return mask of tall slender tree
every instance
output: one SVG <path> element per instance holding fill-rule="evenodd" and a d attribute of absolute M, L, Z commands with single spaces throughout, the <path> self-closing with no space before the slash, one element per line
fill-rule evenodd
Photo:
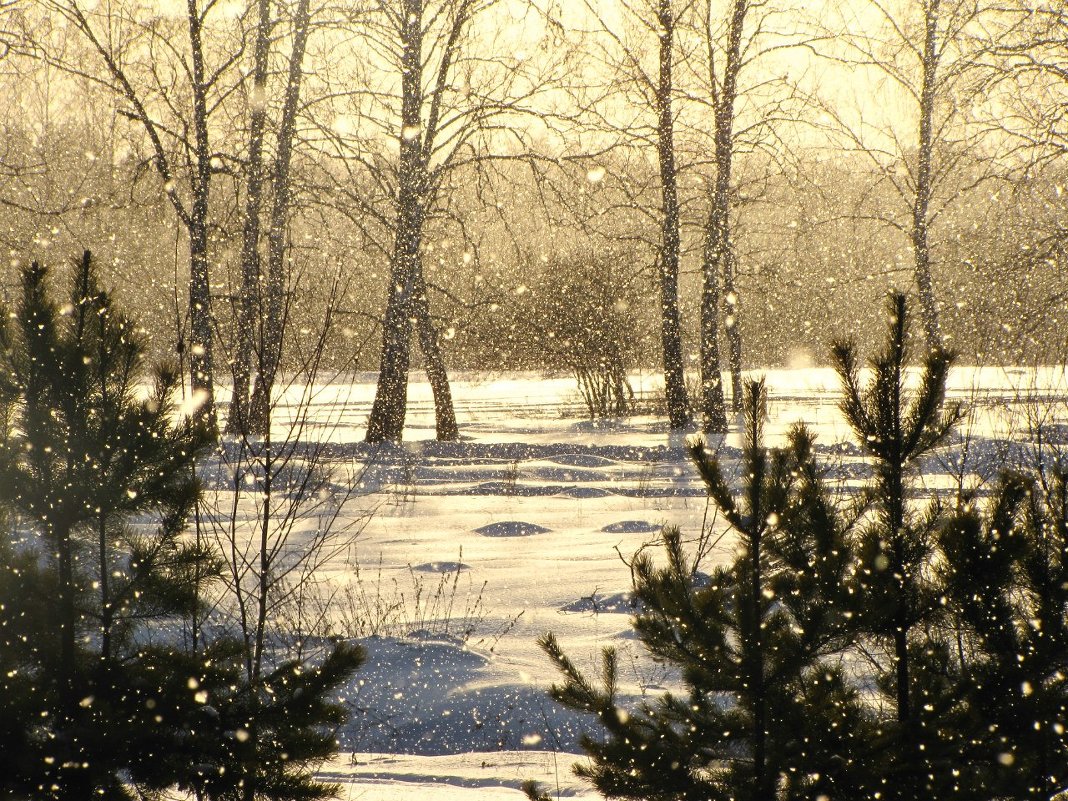
<path fill-rule="evenodd" d="M 991 155 L 1003 148 L 994 138 L 984 138 L 982 126 L 975 126 L 976 108 L 985 102 L 985 75 L 990 47 L 987 35 L 1001 13 L 997 4 L 979 0 L 913 0 L 897 4 L 868 0 L 862 14 L 851 8 L 853 16 L 824 41 L 834 42 L 825 54 L 854 68 L 884 78 L 891 107 L 901 112 L 854 122 L 845 113 L 831 112 L 849 146 L 868 156 L 874 167 L 875 183 L 887 185 L 898 200 L 894 207 L 876 210 L 872 216 L 907 238 L 926 345 L 933 350 L 945 347 L 937 282 L 937 252 L 936 225 L 953 205 L 975 197 L 971 191 L 1007 172 Z M 844 6 L 835 13 L 847 14 Z"/>
<path fill-rule="evenodd" d="M 337 124 L 321 126 L 320 132 L 330 143 L 335 160 L 319 173 L 331 204 L 356 209 L 352 214 L 367 233 L 368 249 L 380 255 L 387 273 L 378 383 L 367 430 L 368 441 L 397 441 L 402 437 L 406 415 L 408 371 L 412 363 L 412 337 L 416 336 L 434 396 L 437 436 L 442 439 L 455 439 L 457 432 L 442 343 L 431 295 L 447 296 L 450 291 L 446 273 L 433 274 L 434 263 L 426 264 L 426 251 L 448 239 L 468 241 L 463 214 L 456 201 L 459 186 L 481 185 L 493 163 L 526 160 L 539 125 L 525 125 L 535 117 L 535 101 L 557 78 L 560 56 L 538 44 L 548 36 L 547 23 L 534 4 L 511 4 L 495 0 L 390 0 L 370 6 L 344 46 L 379 54 L 382 58 L 353 60 L 353 73 L 332 77 L 338 86 L 329 106 Z"/>
<path fill-rule="evenodd" d="M 654 147 L 657 160 L 659 207 L 645 210 L 646 199 L 638 194 L 645 188 L 634 174 L 626 178 L 642 187 L 630 197 L 632 209 L 639 210 L 639 222 L 627 226 L 622 235 L 631 241 L 643 241 L 642 236 L 632 228 L 652 223 L 658 227 L 658 237 L 649 241 L 649 249 L 654 255 L 660 311 L 660 338 L 668 420 L 672 430 L 686 427 L 692 420 L 689 395 L 686 385 L 679 292 L 679 277 L 683 253 L 680 175 L 682 171 L 676 140 L 677 103 L 676 62 L 681 52 L 676 30 L 688 4 L 667 0 L 643 0 L 623 3 L 609 11 L 588 0 L 584 2 L 588 15 L 595 23 L 585 45 L 597 65 L 591 76 L 582 75 L 574 89 L 581 110 L 579 118 L 600 137 L 608 134 L 614 139 L 610 153 L 618 148 L 644 150 Z M 620 239 L 619 227 L 610 223 L 605 239 Z M 593 220 L 603 220 L 603 214 L 593 213 Z"/>
<path fill-rule="evenodd" d="M 260 304 L 265 311 L 257 322 L 261 342 L 258 367 L 249 411 L 251 428 L 262 434 L 268 424 L 271 395 L 281 362 L 283 343 L 288 316 L 285 295 L 290 276 L 286 254 L 286 233 L 293 199 L 292 166 L 296 138 L 297 116 L 300 107 L 301 89 L 304 73 L 304 59 L 311 30 L 310 0 L 298 0 L 293 22 L 292 47 L 288 64 L 287 80 L 280 121 L 272 179 L 272 199 L 267 235 L 266 301 Z"/>
<path fill-rule="evenodd" d="M 659 68 L 655 94 L 657 117 L 657 152 L 661 183 L 661 231 L 658 263 L 660 283 L 661 335 L 668 417 L 671 428 L 678 429 L 688 425 L 691 418 L 685 378 L 678 291 L 681 252 L 679 187 L 675 153 L 673 99 L 675 91 L 673 73 L 676 46 L 675 39 L 676 10 L 671 0 L 659 0 L 656 11 L 657 28 L 659 43 Z"/>
<path fill-rule="evenodd" d="M 723 431 L 726 425 L 724 397 L 720 367 L 720 325 L 727 336 L 727 364 L 731 379 L 731 405 L 738 412 L 743 401 L 742 290 L 738 280 L 739 256 L 737 229 L 738 210 L 744 199 L 745 182 L 739 179 L 739 158 L 747 153 L 761 153 L 770 169 L 776 169 L 792 155 L 788 128 L 802 119 L 801 96 L 795 84 L 775 60 L 775 54 L 802 50 L 810 44 L 802 26 L 782 23 L 797 16 L 795 11 L 784 11 L 773 3 L 735 0 L 723 4 L 710 0 L 698 4 L 685 39 L 688 56 L 682 63 L 696 87 L 687 94 L 711 119 L 711 138 L 707 161 L 712 171 L 706 180 L 706 213 L 702 228 L 700 329 L 704 424 L 707 431 Z"/>
<path fill-rule="evenodd" d="M 262 273 L 260 251 L 261 216 L 264 182 L 264 150 L 268 105 L 267 101 L 269 64 L 273 24 L 271 0 L 258 0 L 249 95 L 249 122 L 248 147 L 245 162 L 245 202 L 240 260 L 241 278 L 233 373 L 233 392 L 227 427 L 228 433 L 248 433 L 250 428 L 248 417 L 248 400 L 252 375 L 253 334 L 257 319 L 261 314 L 261 305 L 258 301 Z"/>
<path fill-rule="evenodd" d="M 714 177 L 710 183 L 708 212 L 702 253 L 701 334 L 701 366 L 704 424 L 707 431 L 725 431 L 726 423 L 720 367 L 719 329 L 721 300 L 725 305 L 732 381 L 732 402 L 736 410 L 741 408 L 741 345 L 738 300 L 731 228 L 731 201 L 736 107 L 739 91 L 738 81 L 743 64 L 744 29 L 752 0 L 734 0 L 729 6 L 720 59 L 715 51 L 713 4 L 709 1 L 706 21 L 708 57 L 712 95 Z M 716 65 L 720 63 L 720 70 L 717 74 Z"/>
<path fill-rule="evenodd" d="M 287 316 L 285 297 L 288 280 L 286 257 L 286 231 L 292 200 L 291 172 L 305 58 L 312 25 L 309 0 L 299 0 L 293 14 L 290 51 L 285 74 L 273 161 L 265 152 L 265 134 L 269 117 L 268 72 L 276 21 L 269 0 L 260 0 L 249 102 L 250 119 L 245 175 L 245 204 L 241 257 L 241 283 L 234 366 L 234 392 L 227 427 L 232 432 L 264 434 L 268 423 L 272 389 L 280 363 Z M 266 269 L 261 246 L 264 191 L 271 189 L 266 236 Z"/>
<path fill-rule="evenodd" d="M 180 354 L 188 353 L 191 385 L 198 398 L 198 413 L 215 426 L 214 385 L 215 326 L 210 271 L 210 209 L 212 178 L 220 168 L 210 121 L 228 92 L 231 70 L 240 52 L 240 43 L 212 57 L 211 46 L 219 42 L 208 34 L 214 4 L 186 0 L 181 34 L 172 20 L 165 24 L 145 24 L 137 8 L 89 7 L 76 0 L 50 0 L 46 5 L 82 37 L 102 69 L 95 69 L 55 48 L 48 40 L 37 44 L 37 54 L 72 73 L 91 80 L 112 90 L 123 114 L 142 128 L 150 146 L 151 158 L 162 188 L 187 236 L 190 260 L 188 294 L 189 332 L 177 343 Z"/>
<path fill-rule="evenodd" d="M 424 105 L 427 101 L 423 84 L 425 19 L 425 0 L 406 0 L 387 12 L 396 28 L 400 44 L 401 104 L 398 136 L 399 148 L 394 242 L 383 328 L 383 342 L 377 389 L 368 424 L 367 441 L 401 440 L 407 402 L 407 385 L 413 323 L 417 325 L 434 393 L 439 439 L 456 439 L 457 433 L 449 388 L 436 333 L 430 320 L 421 252 L 431 178 L 429 162 L 440 121 L 441 101 L 462 34 L 477 4 L 463 0 L 452 9 L 451 26 L 447 29 L 439 64 L 439 80 L 429 100 L 429 116 L 423 128 Z"/>

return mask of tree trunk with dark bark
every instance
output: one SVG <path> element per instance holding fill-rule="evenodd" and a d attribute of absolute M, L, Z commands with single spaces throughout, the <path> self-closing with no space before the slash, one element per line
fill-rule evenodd
<path fill-rule="evenodd" d="M 940 0 L 932 0 L 925 7 L 924 17 L 925 31 L 921 68 L 922 77 L 919 101 L 919 135 L 917 150 L 916 187 L 912 211 L 912 226 L 911 237 L 914 255 L 914 272 L 919 295 L 926 347 L 931 350 L 943 350 L 944 344 L 931 269 L 928 235 L 930 203 L 933 189 L 933 175 L 932 166 L 935 94 L 940 57 L 938 28 Z"/>
<path fill-rule="evenodd" d="M 688 396 L 685 381 L 678 293 L 678 281 L 680 258 L 680 214 L 678 194 L 678 179 L 674 147 L 674 120 L 672 108 L 674 39 L 674 20 L 672 0 L 660 0 L 657 14 L 659 25 L 659 79 L 656 96 L 658 116 L 657 131 L 658 156 L 661 179 L 662 211 L 659 265 L 660 271 L 661 332 L 667 409 L 670 428 L 675 429 L 685 428 L 691 420 Z"/>
<path fill-rule="evenodd" d="M 411 359 L 411 336 L 415 327 L 434 397 L 437 439 L 454 441 L 459 434 L 441 346 L 430 310 L 421 257 L 423 230 L 435 190 L 430 167 L 441 114 L 442 95 L 448 87 L 449 73 L 455 52 L 474 5 L 468 0 L 463 0 L 457 6 L 432 91 L 425 130 L 421 115 L 425 99 L 423 84 L 423 0 L 404 0 L 401 36 L 402 97 L 399 169 L 393 256 L 384 325 L 379 378 L 365 439 L 370 442 L 402 440 L 407 401 L 407 374 Z"/>
<path fill-rule="evenodd" d="M 241 286 L 238 301 L 238 320 L 235 333 L 237 341 L 233 367 L 233 393 L 226 431 L 233 434 L 249 434 L 248 409 L 254 339 L 258 316 L 262 313 L 261 290 L 262 271 L 259 251 L 262 192 L 264 180 L 263 149 L 267 113 L 266 86 L 271 27 L 270 14 L 270 0 L 259 0 L 259 18 L 257 23 L 252 88 L 249 101 L 251 107 L 248 151 L 246 168 L 245 207 L 241 259 Z"/>
<path fill-rule="evenodd" d="M 425 368 L 434 398 L 436 439 L 440 441 L 456 441 L 459 436 L 450 387 L 436 328 L 430 313 L 426 282 L 422 270 L 421 259 L 417 259 L 416 267 L 418 274 L 413 297 L 413 303 L 420 345 L 425 361 Z"/>
<path fill-rule="evenodd" d="M 60 642 L 60 673 L 59 680 L 62 697 L 62 706 L 65 712 L 72 714 L 76 700 L 75 685 L 77 625 L 77 614 L 75 606 L 74 565 L 74 547 L 70 524 L 63 521 L 54 527 L 59 580 L 58 595 L 60 618 L 59 624 Z"/>
<path fill-rule="evenodd" d="M 718 250 L 721 246 L 713 216 L 716 210 L 713 206 L 706 229 L 702 263 L 701 344 L 700 350 L 702 394 L 702 427 L 707 432 L 722 433 L 727 431 L 726 409 L 722 381 L 719 341 L 719 318 L 720 306 L 719 263 L 720 259 Z"/>
<path fill-rule="evenodd" d="M 733 131 L 738 77 L 742 64 L 742 47 L 743 31 L 750 0 L 734 0 L 728 30 L 723 79 L 715 112 L 715 155 L 717 171 L 714 200 L 719 245 L 717 249 L 720 269 L 723 277 L 723 312 L 729 350 L 728 364 L 731 375 L 732 395 L 732 409 L 736 412 L 742 409 L 742 342 L 740 322 L 740 300 L 737 284 L 730 215 L 733 157 L 735 144 Z"/>
<path fill-rule="evenodd" d="M 712 185 L 702 264 L 703 282 L 701 331 L 702 335 L 702 384 L 704 394 L 704 426 L 707 431 L 726 431 L 725 407 L 721 376 L 718 336 L 718 323 L 722 303 L 730 349 L 730 363 L 732 382 L 732 406 L 736 411 L 741 409 L 741 343 L 730 224 L 732 165 L 734 150 L 733 128 L 738 75 L 741 68 L 741 48 L 743 29 L 750 0 L 734 0 L 728 30 L 722 79 L 718 82 L 713 99 L 714 115 L 714 155 L 716 174 Z M 721 277 L 727 291 L 721 294 Z"/>
<path fill-rule="evenodd" d="M 204 214 L 190 225 L 189 231 L 191 258 L 191 270 L 189 294 L 190 340 L 189 347 L 189 357 L 191 384 L 197 404 L 195 416 L 214 430 L 216 424 L 216 416 L 214 403 L 212 302 L 210 288 L 207 224 L 207 187 L 198 193 L 204 196 L 194 201 L 192 208 L 194 215 Z"/>
<path fill-rule="evenodd" d="M 190 245 L 189 317 L 190 321 L 190 381 L 197 403 L 195 416 L 214 430 L 217 424 L 214 400 L 213 320 L 208 247 L 208 223 L 210 183 L 212 174 L 202 36 L 202 21 L 196 0 L 187 0 L 187 11 L 192 60 L 194 137 L 196 149 L 188 230 Z"/>
<path fill-rule="evenodd" d="M 406 416 L 408 375 L 414 307 L 415 282 L 420 278 L 418 267 L 424 213 L 423 204 L 426 179 L 422 154 L 421 102 L 422 98 L 422 0 L 405 0 L 402 36 L 402 105 L 399 138 L 400 155 L 394 244 L 385 316 L 383 322 L 383 340 L 378 382 L 365 436 L 368 442 L 401 441 Z"/>
<path fill-rule="evenodd" d="M 724 289 L 723 301 L 724 323 L 728 344 L 728 367 L 731 378 L 731 399 L 733 411 L 738 412 L 742 407 L 743 386 L 742 375 L 742 338 L 740 324 L 740 297 L 737 285 L 734 254 L 731 248 L 732 238 L 729 232 L 730 221 L 728 217 L 727 226 L 726 245 L 722 255 L 723 261 Z"/>

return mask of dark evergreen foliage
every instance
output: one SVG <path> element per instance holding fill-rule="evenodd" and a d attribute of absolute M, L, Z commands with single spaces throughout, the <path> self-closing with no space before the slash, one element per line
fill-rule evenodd
<path fill-rule="evenodd" d="M 1006 472 L 989 499 L 961 491 L 956 503 L 918 501 L 915 478 L 922 460 L 942 445 L 963 412 L 944 397 L 951 356 L 938 349 L 926 351 L 912 385 L 907 385 L 909 326 L 904 296 L 890 298 L 889 338 L 885 350 L 871 361 L 871 382 L 864 387 L 853 345 L 836 344 L 833 352 L 844 389 L 843 412 L 867 453 L 874 474 L 849 507 L 837 503 L 822 481 L 808 432 L 795 427 L 782 451 L 763 448 L 760 433 L 762 387 L 749 386 L 740 495 L 733 493 L 718 460 L 696 445 L 691 454 L 738 545 L 734 561 L 715 570 L 706 583 L 694 579 L 677 529 L 663 532 L 667 565 L 658 569 L 645 554 L 635 564 L 635 594 L 642 604 L 633 626 L 653 657 L 680 667 L 686 698 L 669 693 L 631 709 L 618 697 L 615 654 L 606 649 L 600 683 L 587 680 L 548 634 L 541 643 L 565 678 L 551 693 L 561 704 L 597 715 L 605 735 L 582 742 L 592 762 L 575 768 L 607 797 L 654 799 L 1051 799 L 1068 788 L 1068 471 L 1060 454 L 1047 455 L 1029 470 Z M 527 785 L 529 798 L 544 798 L 537 786 Z"/>
<path fill-rule="evenodd" d="M 884 350 L 870 360 L 871 380 L 862 388 L 854 345 L 837 342 L 831 349 L 845 395 L 840 408 L 873 463 L 874 475 L 867 492 L 873 510 L 856 543 L 863 606 L 859 612 L 869 645 L 887 654 L 875 664 L 876 684 L 894 710 L 894 719 L 882 722 L 882 744 L 887 762 L 880 771 L 885 777 L 884 798 L 913 798 L 951 789 L 957 782 L 952 769 L 957 757 L 954 736 L 941 724 L 954 700 L 946 684 L 953 684 L 943 642 L 931 634 L 931 627 L 942 615 L 941 590 L 930 569 L 936 557 L 936 533 L 942 512 L 936 505 L 922 511 L 914 501 L 914 478 L 923 457 L 942 444 L 963 413 L 959 406 L 945 403 L 945 383 L 953 355 L 937 348 L 928 349 L 922 357 L 917 386 L 912 392 L 906 386 L 906 374 L 910 364 L 910 324 L 905 295 L 893 293 L 888 302 L 888 336 Z"/>
<path fill-rule="evenodd" d="M 203 799 L 310 799 L 330 796 L 335 788 L 313 779 L 312 766 L 336 751 L 334 732 L 345 713 L 329 696 L 362 662 L 362 650 L 346 643 L 332 644 L 316 662 L 280 657 L 254 684 L 246 680 L 237 638 L 188 636 L 192 620 L 203 617 L 203 587 L 219 575 L 215 554 L 186 532 L 186 520 L 199 494 L 193 459 L 211 436 L 196 424 L 180 420 L 172 403 L 178 377 L 172 369 L 158 369 L 150 376 L 136 325 L 122 315 L 109 295 L 98 289 L 88 252 L 77 266 L 70 302 L 62 307 L 50 298 L 48 272 L 35 263 L 23 271 L 23 296 L 0 330 L 0 517 L 0 701 L 0 795 L 18 799 L 123 799 L 176 787 Z"/>
<path fill-rule="evenodd" d="M 840 408 L 875 465 L 875 479 L 869 490 L 877 514 L 858 542 L 865 599 L 865 621 L 870 630 L 892 642 L 896 672 L 894 680 L 898 721 L 909 721 L 913 711 L 910 704 L 908 642 L 910 631 L 927 620 L 938 605 L 936 595 L 927 583 L 924 568 L 932 557 L 934 544 L 932 533 L 937 523 L 937 515 L 918 516 L 910 504 L 909 472 L 915 470 L 921 458 L 942 442 L 961 416 L 960 407 L 943 408 L 946 379 L 952 356 L 938 349 L 929 350 L 923 362 L 918 392 L 911 399 L 905 387 L 906 371 L 909 364 L 907 307 L 904 295 L 891 296 L 889 334 L 885 350 L 871 361 L 872 379 L 866 390 L 861 387 L 854 346 L 837 342 L 831 350 L 846 394 Z"/>
<path fill-rule="evenodd" d="M 338 787 L 315 779 L 313 767 L 336 753 L 335 728 L 345 720 L 345 707 L 329 698 L 339 685 L 351 676 L 363 661 L 363 652 L 358 646 L 337 642 L 317 664 L 289 658 L 260 679 L 255 687 L 221 672 L 203 676 L 202 688 L 209 689 L 198 726 L 184 753 L 172 756 L 179 771 L 185 762 L 182 786 L 214 801 L 240 801 L 258 799 L 281 801 L 307 801 L 335 796 Z"/>
<path fill-rule="evenodd" d="M 849 639 L 853 625 L 848 610 L 854 605 L 847 528 L 840 526 L 811 455 L 811 437 L 802 427 L 792 431 L 788 448 L 770 451 L 762 443 L 764 388 L 758 383 L 748 386 L 742 493 L 733 495 L 717 459 L 698 443 L 690 450 L 710 494 L 736 535 L 738 546 L 734 562 L 716 569 L 706 582 L 696 581 L 677 529 L 663 532 L 667 566 L 658 568 L 646 554 L 635 563 L 635 594 L 643 607 L 633 623 L 641 641 L 654 656 L 680 666 L 687 696 L 667 695 L 628 711 L 617 699 L 615 653 L 605 650 L 600 686 L 589 681 L 562 652 L 550 634 L 541 643 L 566 680 L 551 690 L 554 698 L 572 708 L 596 713 L 608 737 L 583 741 L 593 765 L 576 769 L 608 797 L 655 799 L 745 799 L 831 797 L 857 797 L 867 780 L 857 756 L 865 747 L 866 729 L 863 706 L 832 657 Z"/>
<path fill-rule="evenodd" d="M 173 370 L 157 369 L 149 396 L 138 397 L 147 372 L 137 328 L 116 309 L 110 297 L 97 288 L 88 252 L 76 268 L 70 301 L 61 307 L 49 297 L 47 271 L 35 263 L 22 272 L 22 299 L 0 328 L 0 394 L 8 424 L 0 448 L 0 504 L 8 514 L 0 588 L 4 712 L 3 750 L 6 756 L 18 755 L 0 777 L 0 784 L 17 797 L 54 798 L 125 797 L 127 782 L 153 778 L 159 753 L 139 748 L 140 737 L 156 723 L 141 704 L 156 694 L 161 673 L 147 669 L 159 655 L 144 636 L 147 624 L 179 621 L 197 606 L 196 580 L 213 572 L 212 555 L 182 538 L 183 525 L 197 491 L 191 463 L 206 437 L 190 423 L 174 423 L 170 398 L 178 380 Z"/>
<path fill-rule="evenodd" d="M 1049 799 L 1068 786 L 1068 542 L 1068 470 L 1060 461 L 1039 466 L 1032 475 L 1012 473 L 1003 476 L 983 515 L 975 498 L 965 496 L 939 535 L 945 558 L 939 567 L 954 625 L 954 641 L 964 700 L 957 727 L 967 733 L 964 756 L 958 768 L 990 796 L 1009 799 Z"/>

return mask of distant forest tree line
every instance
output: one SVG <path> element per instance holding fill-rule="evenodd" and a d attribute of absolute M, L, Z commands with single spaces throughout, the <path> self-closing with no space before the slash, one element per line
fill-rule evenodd
<path fill-rule="evenodd" d="M 723 429 L 727 401 L 738 406 L 743 367 L 807 363 L 835 330 L 873 338 L 881 322 L 866 313 L 891 286 L 915 293 L 927 345 L 954 348 L 963 361 L 1049 361 L 1063 358 L 1065 249 L 1068 244 L 1068 10 L 1040 0 L 853 0 L 816 11 L 799 2 L 643 0 L 561 3 L 550 0 L 393 0 L 339 4 L 291 0 L 98 5 L 75 0 L 25 0 L 0 7 L 1 81 L 9 109 L 0 131 L 0 195 L 9 260 L 3 286 L 14 293 L 19 266 L 36 255 L 94 250 L 103 276 L 138 313 L 157 355 L 179 354 L 207 419 L 215 419 L 215 382 L 237 389 L 222 426 L 239 433 L 263 429 L 275 379 L 329 325 L 326 359 L 337 369 L 377 370 L 380 380 L 367 436 L 396 441 L 403 429 L 409 369 L 424 369 L 434 390 L 439 438 L 456 438 L 448 371 L 463 369 L 579 370 L 581 357 L 612 368 L 664 370 L 670 424 Z"/>

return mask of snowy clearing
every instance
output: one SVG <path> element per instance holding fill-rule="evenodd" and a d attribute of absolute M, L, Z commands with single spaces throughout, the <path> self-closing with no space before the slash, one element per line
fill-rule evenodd
<path fill-rule="evenodd" d="M 405 445 L 371 448 L 361 441 L 373 388 L 373 375 L 327 385 L 315 391 L 308 438 L 327 438 L 337 468 L 362 472 L 362 483 L 345 514 L 370 515 L 354 549 L 325 568 L 331 582 L 349 589 L 345 619 L 378 617 L 376 635 L 364 637 L 369 659 L 344 694 L 353 716 L 340 734 L 341 756 L 322 770 L 322 777 L 341 783 L 341 798 L 518 799 L 521 782 L 534 778 L 559 797 L 596 797 L 570 773 L 587 722 L 555 705 L 544 690 L 557 677 L 534 640 L 550 629 L 580 666 L 589 667 L 606 644 L 619 648 L 625 691 L 637 697 L 673 684 L 668 671 L 644 658 L 630 632 L 629 570 L 623 560 L 654 540 L 663 525 L 678 525 L 688 537 L 715 521 L 696 473 L 687 461 L 684 437 L 668 433 L 664 420 L 650 415 L 597 422 L 582 418 L 571 380 L 515 375 L 490 380 L 465 375 L 453 384 L 463 442 L 434 443 L 429 387 L 416 381 L 412 386 Z M 934 459 L 927 464 L 922 482 L 929 493 L 953 487 L 960 472 L 972 483 L 989 477 L 1008 447 L 1018 447 L 1029 426 L 1040 425 L 1053 436 L 1065 435 L 1067 384 L 1064 368 L 1035 370 L 957 369 L 951 374 L 950 398 L 965 401 L 973 411 L 954 441 L 968 443 L 966 460 Z M 831 370 L 769 370 L 769 436 L 773 442 L 800 420 L 818 433 L 818 449 L 833 481 L 845 490 L 868 472 L 837 410 L 837 380 Z M 731 462 L 737 454 L 738 420 L 727 437 L 708 443 Z M 656 381 L 634 376 L 635 390 L 648 397 L 656 391 Z M 708 558 L 724 558 L 732 544 L 722 540 Z"/>

